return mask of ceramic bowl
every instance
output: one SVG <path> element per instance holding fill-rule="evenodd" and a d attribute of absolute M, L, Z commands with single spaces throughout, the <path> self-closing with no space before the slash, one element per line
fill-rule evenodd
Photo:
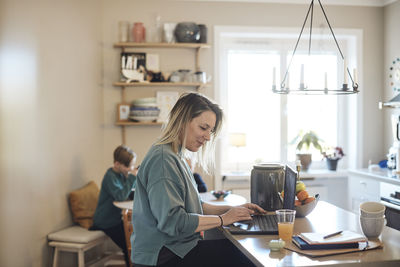
<path fill-rule="evenodd" d="M 211 191 L 212 195 L 218 199 L 223 198 L 224 198 L 230 194 L 232 192 L 230 191 L 220 190 L 218 191 Z"/>
<path fill-rule="evenodd" d="M 159 115 L 160 111 L 160 109 L 156 108 L 145 108 L 147 109 L 141 108 L 131 108 L 130 112 L 130 116 L 138 116 L 142 117 L 147 116 L 156 117 Z"/>
<path fill-rule="evenodd" d="M 318 202 L 319 198 L 319 194 L 316 194 L 315 196 L 315 200 L 311 202 L 300 206 L 296 206 L 295 208 L 296 212 L 296 217 L 304 217 L 311 213 L 316 206 Z"/>

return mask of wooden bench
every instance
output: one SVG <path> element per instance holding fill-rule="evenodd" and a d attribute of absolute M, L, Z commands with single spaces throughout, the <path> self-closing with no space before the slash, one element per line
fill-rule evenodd
<path fill-rule="evenodd" d="M 102 255 L 101 257 L 90 262 L 85 265 L 84 253 L 88 250 L 97 246 L 103 246 L 104 244 L 109 238 L 103 231 L 90 231 L 80 226 L 74 225 L 48 235 L 49 246 L 54 247 L 53 263 L 53 267 L 58 267 L 59 253 L 62 252 L 70 252 L 77 253 L 78 259 L 78 267 L 89 266 L 95 264 L 97 265 L 102 264 L 111 259 L 116 255 L 110 253 Z"/>

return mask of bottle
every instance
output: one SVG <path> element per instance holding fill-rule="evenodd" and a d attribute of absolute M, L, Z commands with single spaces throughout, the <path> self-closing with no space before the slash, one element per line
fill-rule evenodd
<path fill-rule="evenodd" d="M 145 28 L 141 22 L 135 22 L 133 28 L 132 33 L 133 37 L 133 41 L 138 43 L 146 41 L 145 40 Z"/>

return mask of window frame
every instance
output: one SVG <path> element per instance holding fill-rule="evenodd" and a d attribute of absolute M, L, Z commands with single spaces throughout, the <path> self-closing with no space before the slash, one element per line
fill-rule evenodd
<path fill-rule="evenodd" d="M 215 45 L 214 49 L 215 59 L 214 73 L 216 89 L 214 97 L 223 107 L 227 107 L 227 80 L 223 77 L 227 77 L 227 58 L 228 50 L 234 47 L 229 40 L 239 39 L 243 41 L 247 39 L 258 40 L 269 40 L 278 38 L 283 39 L 290 39 L 280 46 L 280 55 L 285 51 L 289 51 L 293 49 L 295 44 L 294 40 L 298 38 L 298 29 L 292 28 L 249 27 L 239 26 L 214 26 L 214 35 Z M 360 145 L 362 141 L 359 130 L 362 126 L 361 113 L 360 115 L 361 105 L 360 97 L 344 97 L 339 100 L 338 106 L 347 110 L 338 115 L 338 143 L 347 148 L 346 155 L 341 165 L 341 168 L 356 167 L 361 165 L 361 158 L 356 155 L 362 152 Z M 352 70 L 354 66 L 361 66 L 362 42 L 362 30 L 336 29 L 335 34 L 344 55 L 349 55 L 347 58 L 349 69 Z M 287 159 L 287 116 L 285 116 L 285 107 L 287 103 L 287 97 L 285 96 L 280 98 L 281 104 L 280 114 L 281 122 L 281 161 Z M 216 177 L 222 177 L 222 158 L 223 148 L 227 145 L 227 138 L 219 138 L 217 143 L 216 160 Z M 283 77 L 287 67 L 285 57 L 281 56 L 281 62 L 280 77 Z M 362 85 L 362 67 L 357 67 L 358 75 L 358 83 Z M 215 179 L 214 184 L 216 189 L 221 188 L 221 179 Z M 313 169 L 317 168 L 321 169 L 325 167 L 323 163 L 314 164 Z M 343 67 L 338 61 L 338 76 L 341 77 L 339 73 L 343 73 Z M 266 44 L 254 42 L 254 47 L 260 47 Z M 225 127 L 220 136 L 228 136 Z M 328 44 L 330 48 L 334 46 L 337 49 L 332 39 L 332 44 Z M 321 29 L 316 28 L 313 32 L 321 32 Z M 277 86 L 280 86 L 280 81 L 277 79 Z M 350 111 L 352 113 L 348 116 L 344 115 Z M 355 124 L 357 129 L 351 128 Z M 313 35 L 313 38 L 318 38 L 317 35 Z M 325 36 L 330 37 L 327 33 Z M 240 47 L 239 43 L 236 47 Z"/>

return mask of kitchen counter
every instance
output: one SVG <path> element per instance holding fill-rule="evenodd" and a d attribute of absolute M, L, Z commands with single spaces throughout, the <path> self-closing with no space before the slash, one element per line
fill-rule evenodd
<path fill-rule="evenodd" d="M 364 176 L 369 178 L 373 178 L 380 182 L 391 183 L 391 184 L 400 185 L 400 178 L 399 176 L 395 177 L 392 177 L 390 172 L 388 170 L 370 171 L 366 168 L 362 169 L 352 169 L 348 171 L 349 175 L 353 174 L 354 175 Z"/>
<path fill-rule="evenodd" d="M 306 172 L 301 171 L 300 174 L 300 179 L 304 179 L 305 180 L 309 179 L 322 178 L 347 178 L 348 174 L 347 170 L 340 169 L 336 171 L 333 171 L 325 169 L 311 169 Z"/>
<path fill-rule="evenodd" d="M 374 250 L 314 258 L 312 258 L 284 249 L 277 252 L 271 252 L 268 244 L 270 240 L 279 238 L 277 235 L 232 235 L 227 229 L 223 229 L 224 235 L 252 261 L 257 266 L 279 266 L 283 267 L 304 266 L 336 266 L 361 267 L 400 266 L 400 232 L 386 226 L 379 238 L 383 244 L 383 248 Z M 318 232 L 322 233 L 333 232 L 340 230 L 348 230 L 361 233 L 358 215 L 344 210 L 323 201 L 320 201 L 313 212 L 304 218 L 296 218 L 294 226 L 294 234 L 305 232 Z"/>

